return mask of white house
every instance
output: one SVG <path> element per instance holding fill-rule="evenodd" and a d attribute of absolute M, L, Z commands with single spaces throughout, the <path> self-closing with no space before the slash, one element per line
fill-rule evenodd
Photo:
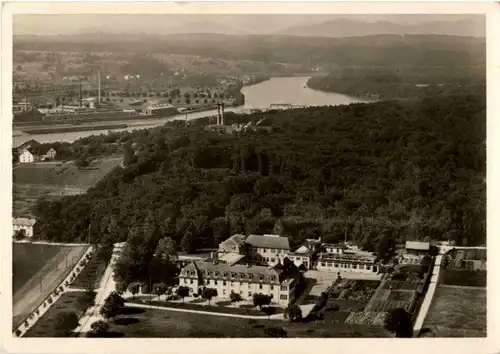
<path fill-rule="evenodd" d="M 282 237 L 278 235 L 249 235 L 244 242 L 248 245 L 248 254 L 253 261 L 271 265 L 275 265 L 283 262 L 283 260 L 288 254 L 290 250 L 289 241 L 287 237 Z"/>
<path fill-rule="evenodd" d="M 50 148 L 47 152 L 47 153 L 41 156 L 42 160 L 53 160 L 56 156 L 56 151 L 52 148 Z"/>
<path fill-rule="evenodd" d="M 21 230 L 25 230 L 27 238 L 28 237 L 32 237 L 33 235 L 33 228 L 36 222 L 36 220 L 31 218 L 13 218 L 13 231 L 15 232 Z"/>
<path fill-rule="evenodd" d="M 35 158 L 34 154 L 27 149 L 25 149 L 20 153 L 19 158 L 19 162 L 22 163 L 33 163 L 35 159 Z"/>

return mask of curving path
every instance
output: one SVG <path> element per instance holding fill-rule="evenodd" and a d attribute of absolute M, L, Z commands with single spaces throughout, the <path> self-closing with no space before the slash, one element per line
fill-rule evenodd
<path fill-rule="evenodd" d="M 159 310 L 170 311 L 182 312 L 193 313 L 208 315 L 227 317 L 231 317 L 251 319 L 256 319 L 265 320 L 268 318 L 265 316 L 260 316 L 242 315 L 226 313 L 214 312 L 199 310 L 184 309 L 169 307 L 142 304 L 132 303 L 125 303 L 125 307 L 133 307 Z M 274 320 L 284 320 L 283 314 L 270 315 L 269 319 Z"/>

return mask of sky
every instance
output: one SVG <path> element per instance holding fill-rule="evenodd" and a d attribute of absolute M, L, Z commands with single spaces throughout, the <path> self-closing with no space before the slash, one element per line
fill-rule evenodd
<path fill-rule="evenodd" d="M 180 14 L 170 15 L 160 14 L 156 15 L 146 14 L 133 15 L 125 14 L 115 14 L 47 15 L 23 15 L 14 15 L 14 26 L 13 30 L 15 35 L 43 35 L 76 34 L 101 32 L 106 33 L 133 33 L 162 34 L 194 32 L 199 32 L 208 27 L 217 28 L 221 31 L 227 29 L 236 34 L 267 34 L 277 32 L 294 26 L 314 24 L 341 18 L 359 20 L 367 22 L 388 21 L 403 24 L 419 24 L 432 21 L 455 21 L 464 19 L 471 16 L 463 15 L 332 15 L 327 14 L 309 15 L 295 15 L 291 14 L 279 15 L 249 15 L 202 15 Z"/>

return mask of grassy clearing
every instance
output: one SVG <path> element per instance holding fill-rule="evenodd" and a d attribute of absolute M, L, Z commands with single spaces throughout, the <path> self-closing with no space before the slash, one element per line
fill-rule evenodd
<path fill-rule="evenodd" d="M 259 320 L 179 312 L 171 311 L 128 308 L 130 314 L 120 315 L 116 323 L 111 321 L 110 336 L 117 337 L 164 338 L 184 338 L 188 337 L 201 338 L 245 338 L 266 337 L 265 328 L 274 326 L 283 328 L 287 333 L 287 337 L 336 337 L 340 338 L 359 337 L 387 337 L 387 333 L 380 328 L 373 328 L 365 326 L 345 325 L 318 323 L 291 323 L 284 321 L 263 319 Z"/>
<path fill-rule="evenodd" d="M 487 270 L 479 270 L 459 269 L 455 268 L 453 269 L 447 269 L 443 270 L 443 274 L 441 276 L 440 283 L 447 285 L 463 286 L 478 287 L 486 287 L 487 279 Z"/>
<path fill-rule="evenodd" d="M 446 337 L 462 337 L 466 336 L 475 337 L 482 337 L 486 336 L 486 318 L 487 314 L 486 299 L 486 289 L 457 287 L 448 287 L 438 286 L 434 298 L 423 326 L 423 332 L 428 332 L 423 336 Z"/>

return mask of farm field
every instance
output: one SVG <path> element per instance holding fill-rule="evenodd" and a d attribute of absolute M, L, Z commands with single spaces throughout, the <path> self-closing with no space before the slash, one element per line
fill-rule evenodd
<path fill-rule="evenodd" d="M 18 325 L 56 288 L 78 261 L 87 249 L 87 246 L 65 246 L 40 244 L 20 243 L 13 243 L 13 322 L 14 326 Z"/>
<path fill-rule="evenodd" d="M 15 216 L 25 216 L 31 214 L 31 209 L 39 198 L 44 197 L 47 199 L 56 199 L 64 196 L 81 194 L 94 185 L 114 168 L 122 163 L 122 157 L 116 157 L 93 162 L 87 169 L 80 170 L 71 162 L 53 162 L 26 164 L 16 166 L 13 170 L 13 212 Z"/>
<path fill-rule="evenodd" d="M 486 289 L 461 287 L 443 286 L 438 286 L 434 298 L 423 326 L 423 337 L 486 337 L 487 325 Z"/>
<path fill-rule="evenodd" d="M 336 337 L 340 338 L 355 337 L 387 337 L 388 335 L 385 331 L 379 328 L 371 328 L 366 326 L 334 325 L 326 325 L 322 323 L 290 323 L 286 321 L 272 320 L 259 320 L 218 316 L 162 310 L 155 310 L 127 307 L 122 314 L 117 317 L 116 321 L 110 321 L 109 337 L 171 338 L 179 337 L 184 338 L 188 337 L 205 338 L 209 337 L 224 338 L 243 338 L 266 337 L 265 328 L 270 327 L 281 327 L 287 332 L 287 337 Z"/>
<path fill-rule="evenodd" d="M 86 168 L 81 170 L 72 162 L 60 163 L 55 162 L 27 164 L 15 166 L 13 173 L 13 183 L 21 185 L 25 184 L 32 185 L 48 185 L 60 187 L 72 186 L 87 189 L 95 184 L 115 167 L 119 165 L 122 161 L 121 157 L 104 159 L 100 162 L 96 161 Z"/>

